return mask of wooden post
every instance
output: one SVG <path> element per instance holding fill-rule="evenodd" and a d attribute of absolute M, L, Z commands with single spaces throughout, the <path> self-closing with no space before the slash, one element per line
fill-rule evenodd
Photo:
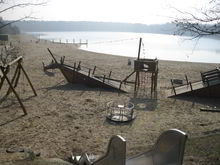
<path fill-rule="evenodd" d="M 185 75 L 186 81 L 188 86 L 189 83 L 187 75 Z"/>
<path fill-rule="evenodd" d="M 65 56 L 63 56 L 62 58 L 61 56 L 60 63 L 63 64 L 64 64 Z"/>
<path fill-rule="evenodd" d="M 155 82 L 154 91 L 156 91 L 157 87 L 157 83 L 158 73 L 156 70 L 155 77 Z"/>
<path fill-rule="evenodd" d="M 95 65 L 92 73 L 94 75 L 96 70 L 96 66 Z"/>
<path fill-rule="evenodd" d="M 76 63 L 74 61 L 74 66 L 73 67 L 75 72 L 76 68 Z"/>
<path fill-rule="evenodd" d="M 81 68 L 81 61 L 79 61 L 77 69 L 80 70 Z"/>
<path fill-rule="evenodd" d="M 91 68 L 90 70 L 89 68 L 88 77 L 90 77 Z"/>
<path fill-rule="evenodd" d="M 26 72 L 20 62 L 21 62 L 20 60 L 18 64 L 19 66 L 23 72 L 25 76 L 28 81 L 29 85 L 30 85 L 35 96 L 37 96 L 37 94 L 28 76 Z"/>
<path fill-rule="evenodd" d="M 106 75 L 104 75 L 103 80 L 103 84 L 105 81 L 105 79 Z"/>
<path fill-rule="evenodd" d="M 112 72 L 111 70 L 108 77 L 110 79 Z"/>
<path fill-rule="evenodd" d="M 19 65 L 17 65 L 15 72 L 11 80 L 11 83 L 14 88 L 17 86 L 18 80 L 20 76 L 20 70 L 19 70 Z M 6 96 L 8 96 L 11 93 L 11 88 L 9 87 Z M 15 82 L 15 85 L 13 85 L 16 78 L 16 82 Z M 6 73 L 6 74 L 8 74 Z M 16 77 L 17 77 L 17 78 Z"/>
<path fill-rule="evenodd" d="M 142 42 L 142 38 L 140 38 L 139 43 L 138 58 L 136 59 L 139 60 L 140 58 L 141 46 Z"/>
<path fill-rule="evenodd" d="M 14 88 L 17 87 L 18 82 L 20 78 L 21 69 L 19 65 L 18 73 L 16 77 L 15 84 L 14 83 Z M 13 86 L 13 83 L 12 84 Z"/>
<path fill-rule="evenodd" d="M 154 73 L 152 73 L 151 80 L 151 95 L 153 93 L 154 83 Z"/>
<path fill-rule="evenodd" d="M 139 70 L 136 71 L 135 84 L 135 89 L 133 90 L 137 91 L 137 85 L 139 87 L 140 84 L 139 79 Z M 137 62 L 140 58 L 141 46 L 142 42 L 142 38 L 140 38 L 139 42 L 139 46 L 138 55 Z"/>
<path fill-rule="evenodd" d="M 5 67 L 7 68 L 2 67 L 3 71 L 2 70 L 2 75 L 0 85 L 0 91 L 2 87 L 5 80 L 5 76 L 7 73 L 9 69 L 9 66 Z M 1 67 L 1 66 L 0 65 L 0 67 Z"/>
<path fill-rule="evenodd" d="M 191 91 L 193 91 L 192 84 L 190 81 L 189 85 L 190 83 L 190 87 Z"/>
<path fill-rule="evenodd" d="M 175 89 L 172 78 L 171 81 L 172 87 L 175 95 L 176 97 L 176 93 Z"/>
<path fill-rule="evenodd" d="M 6 80 L 8 83 L 11 89 L 15 95 L 17 99 L 23 110 L 25 116 L 26 114 L 27 116 L 27 112 L 20 98 L 19 97 L 19 96 L 15 90 L 7 76 L 4 71 L 3 67 L 0 67 L 2 72 L 3 72 L 4 75 Z"/>
<path fill-rule="evenodd" d="M 121 81 L 119 86 L 119 90 L 120 90 L 122 85 L 122 81 Z"/>

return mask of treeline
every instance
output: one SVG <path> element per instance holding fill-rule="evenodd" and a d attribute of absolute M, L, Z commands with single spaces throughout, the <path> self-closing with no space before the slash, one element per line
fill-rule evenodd
<path fill-rule="evenodd" d="M 0 34 L 19 34 L 20 32 L 19 28 L 15 25 L 14 24 L 10 24 L 10 22 L 8 21 L 4 21 L 1 17 L 0 19 Z"/>
<path fill-rule="evenodd" d="M 150 33 L 156 33 L 169 34 L 173 34 L 175 30 L 175 25 L 170 23 L 157 25 L 159 24 L 151 25 L 139 24 L 123 23 L 103 22 L 97 22 L 77 21 L 20 21 L 22 22 L 17 22 L 15 25 L 23 32 L 31 32 L 52 31 L 98 31 L 119 32 L 129 32 Z"/>

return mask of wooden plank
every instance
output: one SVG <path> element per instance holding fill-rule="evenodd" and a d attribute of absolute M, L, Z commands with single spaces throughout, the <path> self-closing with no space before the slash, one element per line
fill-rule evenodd
<path fill-rule="evenodd" d="M 209 112 L 220 112 L 220 109 L 212 109 L 200 108 L 200 111 Z"/>
<path fill-rule="evenodd" d="M 24 57 L 20 56 L 19 57 L 12 61 L 8 64 L 10 66 L 16 63 L 20 60 L 22 60 L 22 58 Z"/>
<path fill-rule="evenodd" d="M 117 79 L 106 77 L 105 78 L 105 79 L 114 81 L 119 82 L 120 82 L 122 81 Z M 136 82 L 130 81 L 125 81 L 123 80 L 122 82 L 133 84 Z M 94 75 L 94 77 L 95 77 L 99 79 L 103 79 L 103 76 Z"/>
<path fill-rule="evenodd" d="M 201 72 L 201 74 L 205 75 L 214 73 L 219 72 L 220 72 L 220 69 L 218 68 L 208 71 L 204 72 Z"/>
<path fill-rule="evenodd" d="M 107 77 L 101 79 L 97 78 L 94 76 L 90 74 L 90 76 L 88 76 L 88 72 L 86 72 L 82 70 L 75 70 L 72 68 L 67 66 L 61 65 L 60 69 L 62 73 L 68 82 L 73 83 L 78 83 L 87 85 L 95 87 L 99 87 L 113 89 L 119 90 L 119 87 L 120 83 L 109 80 L 110 81 L 104 81 L 107 80 Z M 123 88 L 119 91 L 127 92 L 127 89 L 126 91 L 122 90 L 125 88 Z"/>
<path fill-rule="evenodd" d="M 219 97 L 220 96 L 219 91 L 220 84 L 220 80 L 215 80 L 217 81 L 211 81 L 209 84 L 205 83 L 202 81 L 191 83 L 191 87 L 190 85 L 185 85 L 177 87 L 175 87 L 176 96 L 177 95 L 182 95 L 187 94 L 192 95 L 194 94 L 200 96 L 200 95 L 204 96 L 208 96 L 208 94 L 210 91 L 211 89 L 211 95 L 215 97 Z M 166 93 L 167 97 L 171 97 L 175 96 L 173 89 L 170 89 L 166 91 Z"/>

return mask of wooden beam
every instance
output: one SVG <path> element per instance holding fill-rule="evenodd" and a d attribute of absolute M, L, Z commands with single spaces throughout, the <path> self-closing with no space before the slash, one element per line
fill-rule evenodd
<path fill-rule="evenodd" d="M 1 70 L 0 71 L 0 80 L 3 76 L 3 74 Z"/>
<path fill-rule="evenodd" d="M 10 66 L 19 61 L 23 59 L 22 58 L 24 57 L 20 56 L 19 57 L 12 61 L 8 64 Z"/>
<path fill-rule="evenodd" d="M 17 86 L 17 82 L 19 81 L 17 79 L 18 79 L 17 76 L 20 77 L 20 73 L 18 73 L 19 72 L 19 67 L 17 66 L 14 74 L 11 80 L 11 83 L 13 86 L 15 88 Z M 9 87 L 7 93 L 6 93 L 6 98 L 11 93 L 11 88 Z M 16 80 L 15 85 L 13 85 L 15 80 Z M 17 74 L 19 74 L 17 75 Z"/>
<path fill-rule="evenodd" d="M 15 95 L 17 99 L 23 110 L 25 116 L 26 114 L 27 116 L 27 112 L 19 96 L 15 90 L 13 86 L 8 78 L 6 74 L 4 74 L 4 72 L 3 67 L 0 67 L 2 72 L 3 72 L 5 78 L 11 89 Z"/>
<path fill-rule="evenodd" d="M 28 81 L 29 85 L 30 85 L 35 96 L 37 96 L 37 94 L 28 76 L 22 65 L 20 63 L 18 64 L 21 69 L 23 72 L 25 76 Z"/>
<path fill-rule="evenodd" d="M 110 78 L 112 73 L 112 71 L 110 71 L 108 78 Z"/>
<path fill-rule="evenodd" d="M 136 71 L 133 71 L 132 73 L 127 76 L 123 81 L 122 79 L 123 82 L 127 81 L 128 78 L 133 75 Z"/>
<path fill-rule="evenodd" d="M 110 80 L 118 82 L 121 82 L 121 80 L 116 79 L 107 77 L 105 77 L 106 80 Z M 130 81 L 125 81 L 123 79 L 122 82 L 127 83 L 134 84 L 136 82 Z M 103 76 L 94 75 L 94 77 L 101 79 L 103 79 Z"/>
<path fill-rule="evenodd" d="M 185 78 L 188 86 L 188 83 L 189 85 L 188 77 L 185 73 Z"/>
<path fill-rule="evenodd" d="M 141 46 L 142 42 L 142 38 L 140 38 L 139 43 L 138 58 L 136 59 L 139 60 L 140 58 Z"/>
<path fill-rule="evenodd" d="M 3 75 L 1 78 L 0 85 L 0 91 L 3 85 L 5 80 L 5 76 L 9 70 L 9 66 L 6 67 L 0 66 L 1 67 L 1 71 Z"/>
<path fill-rule="evenodd" d="M 200 111 L 211 112 L 220 112 L 220 109 L 210 109 L 200 108 Z"/>
<path fill-rule="evenodd" d="M 57 63 L 58 63 L 56 59 L 48 47 L 47 49 L 48 51 L 54 60 L 56 64 Z"/>
<path fill-rule="evenodd" d="M 96 66 L 95 65 L 92 73 L 94 75 L 96 70 Z"/>

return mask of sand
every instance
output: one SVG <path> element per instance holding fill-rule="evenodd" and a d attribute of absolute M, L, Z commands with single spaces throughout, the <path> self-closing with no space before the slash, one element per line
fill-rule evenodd
<path fill-rule="evenodd" d="M 205 132 L 211 132 L 220 127 L 220 121 L 219 114 L 204 112 L 200 112 L 200 108 L 207 106 L 207 105 L 220 107 L 218 100 L 201 98 L 188 97 L 184 99 L 175 99 L 167 98 L 164 94 L 165 90 L 171 87 L 170 78 L 176 78 L 183 79 L 186 73 L 190 81 L 200 80 L 200 71 L 204 71 L 215 68 L 218 64 L 197 63 L 168 61 L 159 60 L 159 70 L 157 94 L 157 98 L 150 99 L 149 95 L 144 97 L 140 94 L 139 98 L 135 98 L 132 89 L 129 93 L 123 94 L 118 94 L 118 92 L 110 91 L 97 88 L 90 88 L 80 84 L 69 84 L 58 69 L 44 73 L 42 63 L 49 64 L 51 60 L 47 47 L 55 54 L 58 59 L 62 56 L 65 56 L 66 63 L 73 65 L 74 62 L 82 61 L 82 64 L 92 68 L 96 65 L 100 71 L 104 71 L 104 74 L 108 75 L 109 71 L 112 70 L 112 76 L 121 79 L 133 71 L 133 65 L 128 65 L 128 57 L 122 57 L 90 52 L 78 49 L 76 45 L 70 44 L 61 44 L 42 41 L 38 42 L 35 38 L 23 35 L 11 37 L 13 45 L 17 47 L 18 55 L 24 56 L 23 65 L 29 76 L 39 96 L 35 97 L 24 76 L 21 76 L 17 90 L 27 110 L 28 115 L 21 117 L 23 113 L 19 105 L 14 96 L 10 95 L 7 102 L 0 106 L 0 160 L 9 159 L 5 157 L 5 149 L 12 147 L 20 147 L 32 149 L 33 151 L 40 152 L 42 157 L 54 157 L 65 158 L 72 153 L 77 155 L 83 152 L 96 155 L 103 155 L 106 151 L 107 145 L 109 140 L 112 135 L 120 135 L 126 139 L 127 143 L 127 155 L 129 156 L 146 151 L 153 145 L 160 134 L 167 129 L 176 128 L 186 132 L 190 137 L 203 136 Z M 112 124 L 106 121 L 106 104 L 110 101 L 119 101 L 125 102 L 132 101 L 135 105 L 135 111 L 137 118 L 131 123 L 120 125 Z M 187 152 L 184 160 L 187 162 Z"/>

